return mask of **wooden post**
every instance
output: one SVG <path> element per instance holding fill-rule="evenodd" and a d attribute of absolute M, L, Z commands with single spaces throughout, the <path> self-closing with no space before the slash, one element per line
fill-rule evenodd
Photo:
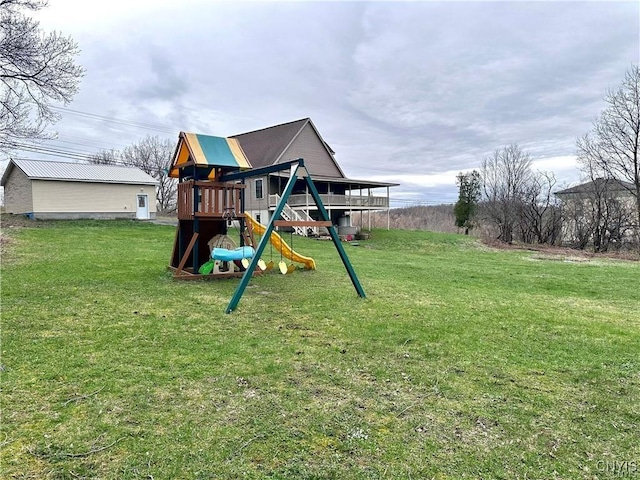
<path fill-rule="evenodd" d="M 199 234 L 196 231 L 193 235 L 178 266 L 176 270 L 175 275 L 176 276 L 180 275 L 185 265 L 189 255 L 192 251 L 197 242 Z"/>

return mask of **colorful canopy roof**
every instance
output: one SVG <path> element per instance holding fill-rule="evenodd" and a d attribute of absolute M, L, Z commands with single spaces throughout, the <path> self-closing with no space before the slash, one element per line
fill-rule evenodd
<path fill-rule="evenodd" d="M 179 177 L 178 171 L 180 168 L 191 165 L 216 167 L 230 169 L 248 169 L 252 168 L 246 156 L 239 143 L 236 139 L 181 132 L 179 136 L 179 141 L 171 165 L 170 177 Z"/>

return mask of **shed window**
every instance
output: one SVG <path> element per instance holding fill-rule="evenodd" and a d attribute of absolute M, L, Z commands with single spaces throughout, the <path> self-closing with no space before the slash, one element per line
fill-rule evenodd
<path fill-rule="evenodd" d="M 263 179 L 256 179 L 255 184 L 255 198 L 258 199 L 262 199 L 263 197 Z"/>

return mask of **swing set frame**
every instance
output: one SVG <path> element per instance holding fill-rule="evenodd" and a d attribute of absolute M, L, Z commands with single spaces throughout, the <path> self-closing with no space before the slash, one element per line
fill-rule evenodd
<path fill-rule="evenodd" d="M 225 311 L 229 314 L 236 309 L 243 294 L 254 272 L 275 227 L 326 227 L 343 264 L 358 295 L 362 298 L 366 297 L 365 293 L 342 245 L 337 232 L 323 203 L 316 187 L 304 164 L 304 160 L 300 158 L 294 160 L 266 167 L 258 168 L 243 172 L 237 172 L 226 174 L 220 177 L 220 182 L 229 182 L 271 173 L 290 169 L 289 179 L 256 249 L 255 254 L 243 275 Z M 299 178 L 303 178 L 306 183 L 320 214 L 322 221 L 295 221 L 279 219 L 296 182 Z"/>

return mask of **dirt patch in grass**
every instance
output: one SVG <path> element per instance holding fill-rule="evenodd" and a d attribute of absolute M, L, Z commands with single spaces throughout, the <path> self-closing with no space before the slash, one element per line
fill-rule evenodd
<path fill-rule="evenodd" d="M 6 229 L 19 228 L 36 228 L 50 226 L 52 222 L 44 220 L 34 220 L 30 219 L 23 215 L 19 215 L 3 213 L 0 216 L 0 223 L 3 234 Z"/>
<path fill-rule="evenodd" d="M 3 255 L 6 253 L 8 247 L 13 241 L 10 237 L 3 232 L 1 233 L 0 234 L 0 254 Z"/>
<path fill-rule="evenodd" d="M 596 253 L 584 250 L 580 250 L 567 247 L 544 245 L 535 245 L 515 243 L 509 244 L 493 240 L 489 241 L 483 240 L 483 244 L 490 248 L 498 250 L 517 250 L 535 252 L 539 253 L 534 258 L 549 260 L 582 262 L 597 259 L 609 259 L 625 261 L 640 261 L 640 252 L 629 251 L 603 252 Z"/>

